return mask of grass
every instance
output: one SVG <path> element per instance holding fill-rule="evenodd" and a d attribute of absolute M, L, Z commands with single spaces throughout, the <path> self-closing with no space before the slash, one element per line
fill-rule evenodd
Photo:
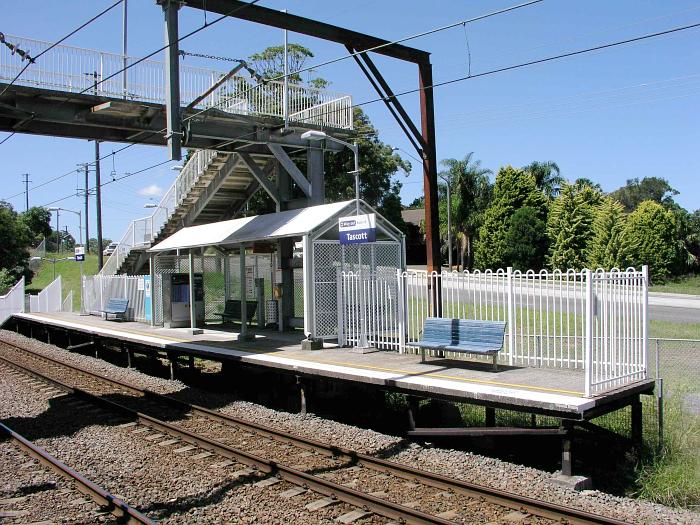
<path fill-rule="evenodd" d="M 79 310 L 81 305 L 80 263 L 70 260 L 64 260 L 55 262 L 55 271 L 56 277 L 61 274 L 63 287 L 63 298 L 73 289 L 73 306 L 74 310 Z M 54 264 L 49 260 L 44 260 L 34 276 L 31 283 L 27 285 L 27 293 L 36 294 L 48 285 L 54 280 Z M 97 254 L 87 254 L 83 266 L 84 275 L 95 275 L 98 271 L 97 258 Z M 46 258 L 64 258 L 72 255 L 68 252 L 62 252 L 61 254 L 51 253 L 46 254 Z"/>
<path fill-rule="evenodd" d="M 663 284 L 655 285 L 650 286 L 649 290 L 652 292 L 660 292 L 684 294 L 700 295 L 700 275 L 688 275 L 670 279 Z"/>
<path fill-rule="evenodd" d="M 700 509 L 700 453 L 700 415 L 690 413 L 688 409 L 684 409 L 684 399 L 689 395 L 697 395 L 697 387 L 688 386 L 687 388 L 676 388 L 664 402 L 664 445 L 661 449 L 652 451 L 642 460 L 637 472 L 637 495 L 644 499 L 671 506 L 688 508 L 696 511 Z"/>

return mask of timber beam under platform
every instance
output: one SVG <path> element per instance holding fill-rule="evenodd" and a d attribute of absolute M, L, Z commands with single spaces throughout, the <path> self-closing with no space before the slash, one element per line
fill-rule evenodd
<path fill-rule="evenodd" d="M 78 94 L 12 84 L 0 98 L 0 131 L 92 140 L 163 146 L 167 145 L 165 107 L 161 104 L 110 98 L 89 94 Z M 301 139 L 301 133 L 311 129 L 323 130 L 340 138 L 352 137 L 352 130 L 330 130 L 310 124 L 294 125 L 292 133 L 282 132 L 283 120 L 274 117 L 252 116 L 229 113 L 219 110 L 212 110 L 199 114 L 199 110 L 181 108 L 183 123 L 183 147 L 198 149 L 209 149 L 229 152 L 244 151 L 253 154 L 272 156 L 267 144 L 298 149 L 308 149 L 308 141 Z M 341 151 L 342 145 L 327 141 L 326 150 Z M 0 82 L 0 93 L 9 85 Z"/>

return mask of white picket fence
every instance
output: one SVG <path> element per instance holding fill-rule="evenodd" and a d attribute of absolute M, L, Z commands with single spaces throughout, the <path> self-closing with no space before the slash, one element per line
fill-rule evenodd
<path fill-rule="evenodd" d="M 25 303 L 24 292 L 25 280 L 23 276 L 5 295 L 0 296 L 0 325 L 15 313 L 25 312 Z"/>
<path fill-rule="evenodd" d="M 30 312 L 35 313 L 42 313 L 59 312 L 63 310 L 62 282 L 61 275 L 58 275 L 55 280 L 48 285 L 37 295 L 30 296 Z"/>
<path fill-rule="evenodd" d="M 101 315 L 110 298 L 125 298 L 129 300 L 126 319 L 144 322 L 146 321 L 146 314 L 144 306 L 145 293 L 144 276 L 115 275 L 109 276 L 94 275 L 96 276 L 85 276 L 83 280 L 82 297 L 83 313 L 94 315 Z"/>
<path fill-rule="evenodd" d="M 367 345 L 404 352 L 415 352 L 426 316 L 507 321 L 504 349 L 497 357 L 501 363 L 510 365 L 584 370 L 586 396 L 647 377 L 647 267 L 642 270 L 523 272 L 510 270 L 430 273 L 423 271 L 400 271 L 394 276 L 371 274 L 343 273 L 339 293 L 339 338 L 342 345 Z"/>

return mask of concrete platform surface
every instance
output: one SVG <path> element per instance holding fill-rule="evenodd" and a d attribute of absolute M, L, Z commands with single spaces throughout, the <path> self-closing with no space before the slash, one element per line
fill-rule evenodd
<path fill-rule="evenodd" d="M 410 394 L 440 397 L 457 401 L 481 403 L 563 417 L 585 418 L 586 413 L 625 397 L 653 389 L 653 381 L 636 382 L 616 391 L 585 399 L 583 392 L 584 378 L 582 370 L 499 366 L 499 371 L 493 371 L 490 363 L 429 357 L 426 363 L 420 363 L 419 356 L 386 351 L 355 353 L 348 349 L 326 344 L 322 350 L 302 350 L 300 342 L 303 336 L 300 332 L 257 331 L 255 340 L 238 342 L 238 333 L 220 325 L 209 325 L 201 335 L 193 335 L 186 329 L 168 329 L 149 326 L 143 323 L 106 321 L 101 318 L 68 313 L 34 314 L 24 313 L 14 316 L 19 319 L 66 329 L 76 332 L 126 341 L 181 355 L 193 355 L 218 361 L 230 360 L 300 374 L 371 384 Z"/>

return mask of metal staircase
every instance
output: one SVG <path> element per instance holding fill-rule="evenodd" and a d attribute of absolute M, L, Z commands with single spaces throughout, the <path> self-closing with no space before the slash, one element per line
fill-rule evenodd
<path fill-rule="evenodd" d="M 241 161 L 239 154 L 204 150 L 194 152 L 168 191 L 156 206 L 152 215 L 132 221 L 112 254 L 106 262 L 100 275 L 113 275 L 122 273 L 135 274 L 143 272 L 144 264 L 148 260 L 146 250 L 183 227 L 226 219 L 235 215 L 260 185 L 248 168 Z M 253 157 L 259 168 L 267 159 Z"/>

